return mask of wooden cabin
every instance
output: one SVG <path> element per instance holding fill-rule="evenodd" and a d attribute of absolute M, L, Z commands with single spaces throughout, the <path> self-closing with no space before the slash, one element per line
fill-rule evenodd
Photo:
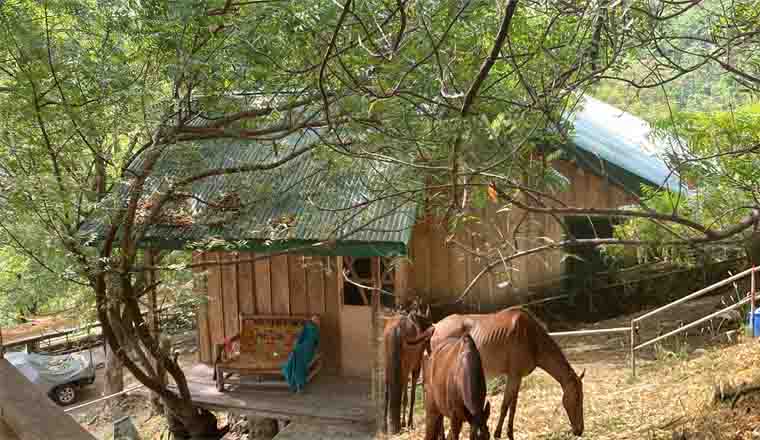
<path fill-rule="evenodd" d="M 635 204 L 643 186 L 681 191 L 681 184 L 678 178 L 667 166 L 660 155 L 670 147 L 667 140 L 652 137 L 649 125 L 639 118 L 593 98 L 586 96 L 583 108 L 573 118 L 572 144 L 559 146 L 564 152 L 563 158 L 547 164 L 567 179 L 566 189 L 551 194 L 567 207 L 612 209 Z M 490 261 L 498 257 L 494 247 L 507 241 L 524 250 L 567 239 L 558 217 L 576 238 L 611 238 L 616 219 L 604 216 L 560 217 L 525 212 L 514 207 L 507 212 L 497 212 L 503 205 L 488 202 L 485 207 L 469 207 L 469 214 L 480 220 L 459 227 L 451 238 L 446 240 L 450 233 L 435 222 L 417 220 L 410 238 L 409 253 L 411 260 L 409 288 L 432 303 L 449 304 L 458 298 L 487 261 L 474 255 L 491 253 Z M 463 306 L 470 311 L 488 311 L 533 300 L 548 291 L 582 288 L 591 274 L 606 271 L 599 249 L 585 247 L 571 250 L 577 258 L 568 258 L 568 252 L 556 250 L 525 257 L 499 267 L 481 279 L 466 297 Z"/>
<path fill-rule="evenodd" d="M 372 425 L 382 409 L 382 359 L 380 347 L 383 308 L 413 292 L 433 302 L 453 301 L 486 262 L 473 254 L 484 253 L 506 239 L 521 224 L 517 244 L 523 249 L 547 239 L 561 241 L 564 231 L 553 217 L 517 212 L 497 213 L 497 204 L 469 209 L 481 221 L 458 228 L 453 238 L 439 223 L 421 215 L 414 201 L 388 196 L 400 188 L 388 188 L 388 181 L 403 187 L 412 179 L 386 164 L 354 161 L 350 166 L 323 160 L 317 153 L 307 153 L 274 170 L 212 177 L 192 184 L 193 197 L 175 200 L 158 225 L 151 226 L 142 245 L 151 249 L 193 250 L 196 293 L 207 298 L 198 311 L 199 363 L 188 372 L 194 400 L 200 405 L 282 419 Z M 568 181 L 567 189 L 555 197 L 574 207 L 614 208 L 634 202 L 642 185 L 679 187 L 662 161 L 654 155 L 655 147 L 647 138 L 648 128 L 641 120 L 590 98 L 585 109 L 576 115 L 572 145 L 561 146 L 569 155 L 548 165 L 559 171 Z M 321 315 L 321 345 L 325 368 L 303 396 L 286 391 L 239 387 L 220 394 L 212 381 L 215 346 L 239 332 L 239 315 L 312 315 Z M 563 261 L 561 251 L 519 260 L 499 274 L 483 277 L 466 300 L 470 307 L 516 303 L 522 290 L 539 281 L 580 269 Z M 287 153 L 286 149 L 254 148 L 240 141 L 216 140 L 193 144 L 193 154 L 166 154 L 170 159 L 157 164 L 158 175 L 185 176 L 190 169 L 213 169 L 222 166 L 272 162 Z M 566 224 L 582 239 L 590 230 L 599 235 L 612 233 L 610 219 L 601 218 L 583 222 L 568 218 Z M 309 136 L 301 136 L 288 147 L 309 141 Z M 297 250 L 281 255 L 275 254 L 286 249 Z M 373 197 L 379 202 L 362 204 Z"/>

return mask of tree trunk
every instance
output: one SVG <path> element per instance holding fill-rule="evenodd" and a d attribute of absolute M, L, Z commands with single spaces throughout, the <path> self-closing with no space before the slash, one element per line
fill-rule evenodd
<path fill-rule="evenodd" d="M 749 260 L 750 264 L 754 266 L 760 266 L 760 231 L 753 231 L 747 239 L 744 246 Z"/>
<path fill-rule="evenodd" d="M 164 401 L 169 430 L 173 435 L 175 439 L 212 439 L 217 440 L 223 437 L 229 428 L 219 429 L 216 416 L 208 410 L 197 408 L 193 406 L 191 401 L 187 401 L 183 399 L 170 400 Z"/>
<path fill-rule="evenodd" d="M 136 286 L 139 291 L 145 288 L 151 289 L 147 292 L 148 306 L 148 325 L 153 339 L 159 340 L 160 350 L 165 353 L 169 353 L 170 348 L 168 339 L 161 336 L 160 321 L 159 323 L 157 296 L 156 292 L 157 272 L 150 270 L 142 273 L 142 283 L 139 283 L 139 277 Z M 155 392 L 151 392 L 150 398 L 153 414 L 164 414 L 163 404 L 159 395 Z M 157 256 L 154 250 L 150 249 L 145 249 L 143 258 L 145 266 L 152 266 L 161 261 L 161 256 Z M 162 386 L 166 384 L 166 375 L 160 362 L 154 358 L 152 364 L 160 381 Z"/>
<path fill-rule="evenodd" d="M 115 355 L 113 349 L 107 344 L 105 366 L 105 374 L 104 395 L 108 395 L 123 391 L 124 387 L 123 370 L 123 364 L 117 355 Z"/>
<path fill-rule="evenodd" d="M 248 422 L 249 440 L 272 440 L 278 433 L 278 425 L 275 419 L 251 416 L 246 416 Z"/>
<path fill-rule="evenodd" d="M 104 344 L 104 348 L 106 352 L 105 364 L 104 387 L 103 395 L 110 395 L 124 390 L 123 362 L 115 353 L 109 344 Z M 117 397 L 113 399 L 108 400 L 108 407 L 114 419 L 121 416 L 118 404 L 121 399 Z"/>

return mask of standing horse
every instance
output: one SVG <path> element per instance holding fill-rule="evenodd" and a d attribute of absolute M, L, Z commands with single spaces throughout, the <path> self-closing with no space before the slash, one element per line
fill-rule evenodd
<path fill-rule="evenodd" d="M 469 332 L 475 342 L 482 358 L 485 375 L 489 378 L 503 375 L 507 375 L 507 382 L 498 423 L 493 436 L 500 439 L 504 421 L 508 408 L 509 412 L 507 436 L 510 440 L 514 440 L 513 427 L 518 395 L 522 378 L 532 373 L 536 367 L 543 369 L 561 384 L 563 392 L 563 404 L 571 424 L 573 433 L 577 436 L 581 436 L 584 429 L 582 379 L 586 371 L 577 375 L 556 343 L 534 317 L 527 311 L 519 307 L 511 307 L 496 313 L 477 315 L 451 315 L 435 324 L 435 332 L 430 342 L 433 351 L 447 338 L 460 336 Z"/>
<path fill-rule="evenodd" d="M 466 334 L 459 338 L 448 338 L 440 341 L 429 357 L 424 360 L 423 374 L 426 393 L 425 405 L 426 413 L 426 423 L 425 440 L 436 440 L 443 437 L 443 418 L 448 417 L 451 422 L 451 435 L 449 439 L 458 440 L 464 420 L 470 424 L 470 440 L 489 440 L 489 435 L 487 423 L 490 413 L 490 403 L 486 402 L 486 383 L 480 355 L 475 343 L 470 335 Z"/>
<path fill-rule="evenodd" d="M 429 309 L 422 315 L 416 308 L 407 313 L 399 314 L 387 320 L 385 326 L 384 333 L 386 356 L 385 394 L 385 412 L 384 421 L 385 431 L 394 434 L 398 433 L 401 427 L 405 426 L 402 409 L 409 402 L 409 413 L 405 423 L 411 428 L 413 427 L 413 414 L 416 392 L 416 387 L 420 374 L 422 358 L 424 350 L 429 347 L 429 336 L 415 343 L 408 342 L 420 336 L 424 331 L 430 327 Z M 407 401 L 407 385 L 411 375 L 411 388 Z"/>

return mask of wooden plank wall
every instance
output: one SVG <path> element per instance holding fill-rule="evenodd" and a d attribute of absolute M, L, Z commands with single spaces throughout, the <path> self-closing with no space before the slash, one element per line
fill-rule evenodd
<path fill-rule="evenodd" d="M 518 209 L 513 209 L 507 213 L 496 213 L 501 206 L 489 202 L 485 208 L 471 208 L 470 213 L 479 220 L 458 228 L 452 241 L 446 244 L 446 232 L 442 226 L 433 222 L 421 222 L 414 227 L 410 247 L 412 262 L 410 286 L 415 293 L 434 302 L 448 302 L 458 298 L 468 284 L 484 266 L 487 261 L 476 256 L 506 240 L 521 249 L 527 249 L 547 243 L 544 237 L 556 241 L 563 239 L 564 232 L 553 216 L 526 213 Z M 562 273 L 562 254 L 558 250 L 516 260 L 507 268 L 499 267 L 499 276 L 489 275 L 483 276 L 466 299 L 466 303 L 472 306 L 491 304 L 500 305 L 515 301 L 509 296 L 527 287 L 558 278 Z M 557 162 L 553 165 L 571 181 L 567 190 L 554 195 L 566 205 L 577 207 L 613 208 L 634 202 L 633 196 L 599 176 L 581 169 L 567 162 Z M 498 287 L 505 281 L 510 282 L 508 287 Z M 519 233 L 514 237 L 513 233 L 519 224 Z"/>
<path fill-rule="evenodd" d="M 202 267 L 195 269 L 195 290 L 200 294 L 208 293 L 208 301 L 200 306 L 197 313 L 199 348 L 199 362 L 212 363 L 213 346 L 236 334 L 239 330 L 239 314 L 274 314 L 297 315 L 319 313 L 322 317 L 322 345 L 326 369 L 336 371 L 340 362 L 339 343 L 340 336 L 339 313 L 341 301 L 337 275 L 338 261 L 333 256 L 329 262 L 328 257 L 278 256 L 255 261 L 239 262 L 239 260 L 249 260 L 255 257 L 254 253 L 240 252 L 209 252 L 193 254 L 194 263 L 208 263 Z M 232 264 L 218 264 L 226 261 L 237 261 Z"/>

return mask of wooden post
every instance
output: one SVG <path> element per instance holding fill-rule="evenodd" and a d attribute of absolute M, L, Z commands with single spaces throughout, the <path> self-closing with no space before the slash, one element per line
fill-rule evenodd
<path fill-rule="evenodd" d="M 167 356 L 169 348 L 159 342 L 160 334 L 160 321 L 156 294 L 157 288 L 155 284 L 157 281 L 157 275 L 155 270 L 148 270 L 145 274 L 145 287 L 154 286 L 147 292 L 148 300 L 148 313 L 147 313 L 149 329 L 152 337 L 158 343 L 159 351 L 166 350 Z M 162 402 L 158 394 L 151 392 L 151 402 L 155 413 L 162 414 L 164 413 Z M 157 373 L 160 383 L 166 385 L 166 374 L 159 359 L 154 359 L 153 366 Z M 144 262 L 145 266 L 154 266 L 156 261 L 154 252 L 151 248 L 144 251 Z"/>
<path fill-rule="evenodd" d="M 372 397 L 375 408 L 375 424 L 376 438 L 382 438 L 383 434 L 384 402 L 384 385 L 385 359 L 383 343 L 383 314 L 381 310 L 380 291 L 373 289 L 371 299 L 371 311 L 372 329 L 370 342 L 375 351 L 376 356 L 373 363 L 372 376 Z M 377 289 L 381 288 L 382 284 L 381 264 L 380 257 L 372 257 L 371 263 L 372 271 L 373 286 Z"/>
<path fill-rule="evenodd" d="M 411 266 L 410 262 L 408 258 L 404 258 L 395 266 L 394 279 L 394 293 L 396 305 L 404 304 L 408 301 L 409 287 L 409 278 Z"/>
<path fill-rule="evenodd" d="M 635 348 L 637 340 L 636 335 L 637 327 L 638 323 L 634 321 L 631 321 L 630 326 L 631 327 L 630 332 L 630 352 L 632 373 L 632 377 L 636 378 L 636 367 Z"/>
<path fill-rule="evenodd" d="M 754 323 L 755 315 L 755 308 L 756 304 L 755 299 L 756 291 L 755 268 L 754 264 L 752 271 L 750 275 L 751 277 L 751 289 L 750 312 L 751 334 L 754 339 L 757 335 L 755 333 L 755 327 Z"/>

